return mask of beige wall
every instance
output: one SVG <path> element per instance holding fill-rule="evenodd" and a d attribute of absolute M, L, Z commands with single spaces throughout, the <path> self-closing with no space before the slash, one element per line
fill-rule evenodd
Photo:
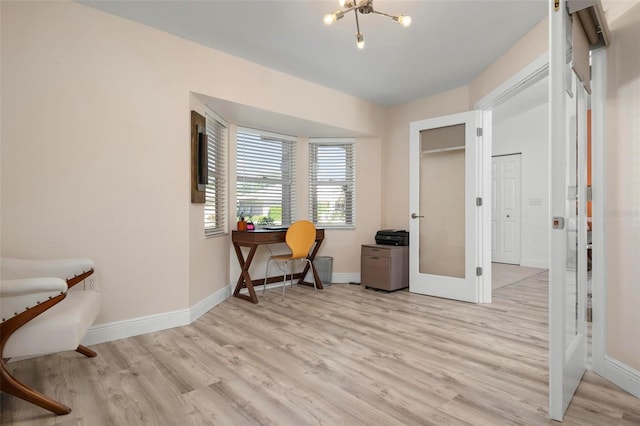
<path fill-rule="evenodd" d="M 547 28 L 546 20 L 468 86 L 385 110 L 352 97 L 95 10 L 73 2 L 2 2 L 1 7 L 1 238 L 2 254 L 27 257 L 88 256 L 95 259 L 105 300 L 98 324 L 187 308 L 231 282 L 229 237 L 202 239 L 200 206 L 189 204 L 189 108 L 200 108 L 190 95 L 190 91 L 379 137 L 358 140 L 357 231 L 330 231 L 322 254 L 335 256 L 334 272 L 357 272 L 360 243 L 368 242 L 377 227 L 408 227 L 408 158 L 409 122 L 463 111 L 546 50 Z M 608 354 L 640 370 L 638 271 L 639 221 L 638 130 L 631 120 L 638 117 L 639 79 L 637 47 L 640 5 L 612 24 L 607 112 L 607 188 Z"/>
<path fill-rule="evenodd" d="M 548 26 L 549 22 L 548 17 L 546 17 L 517 42 L 495 62 L 490 66 L 471 82 L 469 90 L 470 98 L 470 102 L 469 107 L 472 108 L 475 103 L 494 89 L 514 75 L 523 68 L 544 54 L 548 51 L 548 34 L 549 30 Z"/>
<path fill-rule="evenodd" d="M 96 260 L 105 302 L 98 324 L 187 308 L 236 279 L 235 261 L 230 255 L 228 237 L 203 239 L 201 206 L 189 204 L 189 108 L 201 109 L 190 92 L 198 93 L 374 136 L 357 140 L 357 229 L 352 231 L 329 231 L 320 254 L 334 256 L 334 274 L 359 272 L 359 244 L 369 242 L 379 227 L 408 227 L 408 122 L 463 111 L 471 104 L 468 86 L 386 110 L 333 90 L 292 77 L 79 4 L 63 2 L 48 3 L 2 2 L 2 252 L 8 255 L 41 257 L 56 256 L 90 256 Z M 31 129 L 30 143 L 24 143 L 24 129 Z M 302 201 L 299 211 L 306 212 L 306 202 Z M 24 166 L 31 163 L 38 176 Z M 234 214 L 230 198 L 230 218 Z M 35 116 L 39 126 L 31 125 Z"/>
<path fill-rule="evenodd" d="M 203 239 L 201 206 L 190 204 L 189 150 L 190 108 L 195 106 L 191 91 L 364 134 L 378 135 L 383 125 L 381 108 L 333 90 L 200 46 L 194 43 L 72 2 L 15 2 L 1 1 L 2 169 L 1 249 L 4 255 L 31 257 L 84 256 L 94 258 L 104 299 L 98 324 L 188 308 L 229 283 L 229 237 Z M 335 266 L 349 270 L 361 236 L 357 231 L 340 241 L 328 242 L 325 250 L 339 259 Z M 359 192 L 359 213 L 378 212 L 379 195 L 366 199 L 367 192 L 381 193 L 375 185 Z M 376 139 L 370 148 L 364 142 L 357 161 L 379 164 L 380 141 Z M 378 228 L 376 213 L 359 220 L 364 230 Z M 375 167 L 369 176 L 376 183 Z"/>
<path fill-rule="evenodd" d="M 410 122 L 444 115 L 462 112 L 472 109 L 475 103 L 545 53 L 548 49 L 548 18 L 545 18 L 524 36 L 510 49 L 468 85 L 439 94 L 401 105 L 388 108 L 387 131 L 385 136 L 386 144 L 383 148 L 383 181 L 384 195 L 382 201 L 383 211 L 382 222 L 384 228 L 409 228 L 409 191 L 408 187 L 409 173 L 408 169 L 409 153 L 408 147 Z"/>
<path fill-rule="evenodd" d="M 409 228 L 409 126 L 411 122 L 434 117 L 462 112 L 468 110 L 469 100 L 468 85 L 453 90 L 405 104 L 393 107 L 388 109 L 386 141 L 382 154 L 383 189 L 382 206 L 382 218 L 383 228 Z"/>
<path fill-rule="evenodd" d="M 194 305 L 221 288 L 223 283 L 228 282 L 229 272 L 229 260 L 227 256 L 221 254 L 227 253 L 230 242 L 230 236 L 228 235 L 204 238 L 204 221 L 203 204 L 195 204 L 189 203 L 189 229 L 190 233 L 189 244 L 189 307 Z M 190 94 L 190 110 L 194 110 L 204 116 L 209 109 L 196 95 Z"/>
<path fill-rule="evenodd" d="M 640 54 L 638 48 L 640 37 L 640 3 L 616 20 L 609 23 L 611 31 L 611 44 L 607 51 L 607 73 L 606 128 L 605 146 L 606 152 L 606 205 L 605 210 L 606 232 L 607 331 L 607 354 L 640 372 L 640 262 L 640 166 L 640 128 L 639 124 L 640 110 Z"/>

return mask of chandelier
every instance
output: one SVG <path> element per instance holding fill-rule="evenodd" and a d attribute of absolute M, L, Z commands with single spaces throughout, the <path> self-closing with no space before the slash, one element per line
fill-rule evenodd
<path fill-rule="evenodd" d="M 342 9 L 324 16 L 324 23 L 329 26 L 338 20 L 343 18 L 345 14 L 351 11 L 354 11 L 356 22 L 357 31 L 356 35 L 357 47 L 360 49 L 364 48 L 364 38 L 360 30 L 359 24 L 358 13 L 365 14 L 375 13 L 389 17 L 394 21 L 398 23 L 404 27 L 408 27 L 411 23 L 411 17 L 404 15 L 392 15 L 378 11 L 373 9 L 373 0 L 339 0 L 339 4 Z"/>

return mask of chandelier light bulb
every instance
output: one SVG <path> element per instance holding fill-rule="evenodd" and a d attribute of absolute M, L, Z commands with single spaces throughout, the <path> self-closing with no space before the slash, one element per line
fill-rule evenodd
<path fill-rule="evenodd" d="M 324 22 L 326 25 L 330 25 L 337 21 L 338 20 L 344 17 L 344 12 L 342 11 L 338 11 L 331 14 L 328 14 L 324 16 Z"/>
<path fill-rule="evenodd" d="M 336 15 L 332 13 L 333 14 L 326 14 L 324 17 L 324 21 L 325 25 L 330 25 L 337 21 L 337 19 Z"/>
<path fill-rule="evenodd" d="M 400 15 L 392 17 L 394 18 L 392 19 L 397 22 L 404 27 L 409 27 L 411 24 L 412 20 L 410 16 Z"/>
<path fill-rule="evenodd" d="M 365 15 L 374 14 L 382 15 L 393 20 L 404 27 L 409 27 L 412 22 L 412 18 L 409 16 L 397 14 L 398 15 L 393 15 L 376 10 L 373 5 L 374 0 L 337 0 L 342 9 L 326 15 L 324 17 L 324 22 L 326 25 L 330 25 L 344 17 L 344 15 L 350 12 L 353 12 L 355 16 L 357 33 L 356 34 L 357 47 L 360 49 L 364 49 L 364 38 L 361 32 L 359 20 L 359 14 Z"/>

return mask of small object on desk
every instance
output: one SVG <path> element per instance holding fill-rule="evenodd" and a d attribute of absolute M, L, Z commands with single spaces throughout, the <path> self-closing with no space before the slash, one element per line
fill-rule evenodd
<path fill-rule="evenodd" d="M 241 216 L 239 221 L 237 223 L 237 227 L 238 231 L 246 231 L 247 229 L 247 223 L 244 218 L 244 217 Z"/>
<path fill-rule="evenodd" d="M 255 226 L 252 221 L 247 221 L 246 224 L 246 230 L 255 230 Z"/>

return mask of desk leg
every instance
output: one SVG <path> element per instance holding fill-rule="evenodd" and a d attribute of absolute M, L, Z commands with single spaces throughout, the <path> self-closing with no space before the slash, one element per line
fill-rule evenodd
<path fill-rule="evenodd" d="M 317 240 L 314 248 L 308 258 L 312 263 L 312 265 L 321 244 L 323 240 Z M 312 283 L 308 283 L 304 282 L 304 279 L 309 270 L 309 264 L 305 262 L 305 267 L 299 279 L 298 284 L 307 285 L 313 285 Z M 323 289 L 323 285 L 317 272 L 315 266 L 311 269 L 318 289 Z"/>
<path fill-rule="evenodd" d="M 245 299 L 257 304 L 258 303 L 258 299 L 254 289 L 252 280 L 249 273 L 249 268 L 257 249 L 257 245 L 252 245 L 246 260 L 243 257 L 241 247 L 235 243 L 233 244 L 238 261 L 242 269 L 242 271 L 238 279 L 233 295 L 239 298 Z M 249 292 L 249 296 L 240 293 L 240 291 L 245 285 Z"/>

